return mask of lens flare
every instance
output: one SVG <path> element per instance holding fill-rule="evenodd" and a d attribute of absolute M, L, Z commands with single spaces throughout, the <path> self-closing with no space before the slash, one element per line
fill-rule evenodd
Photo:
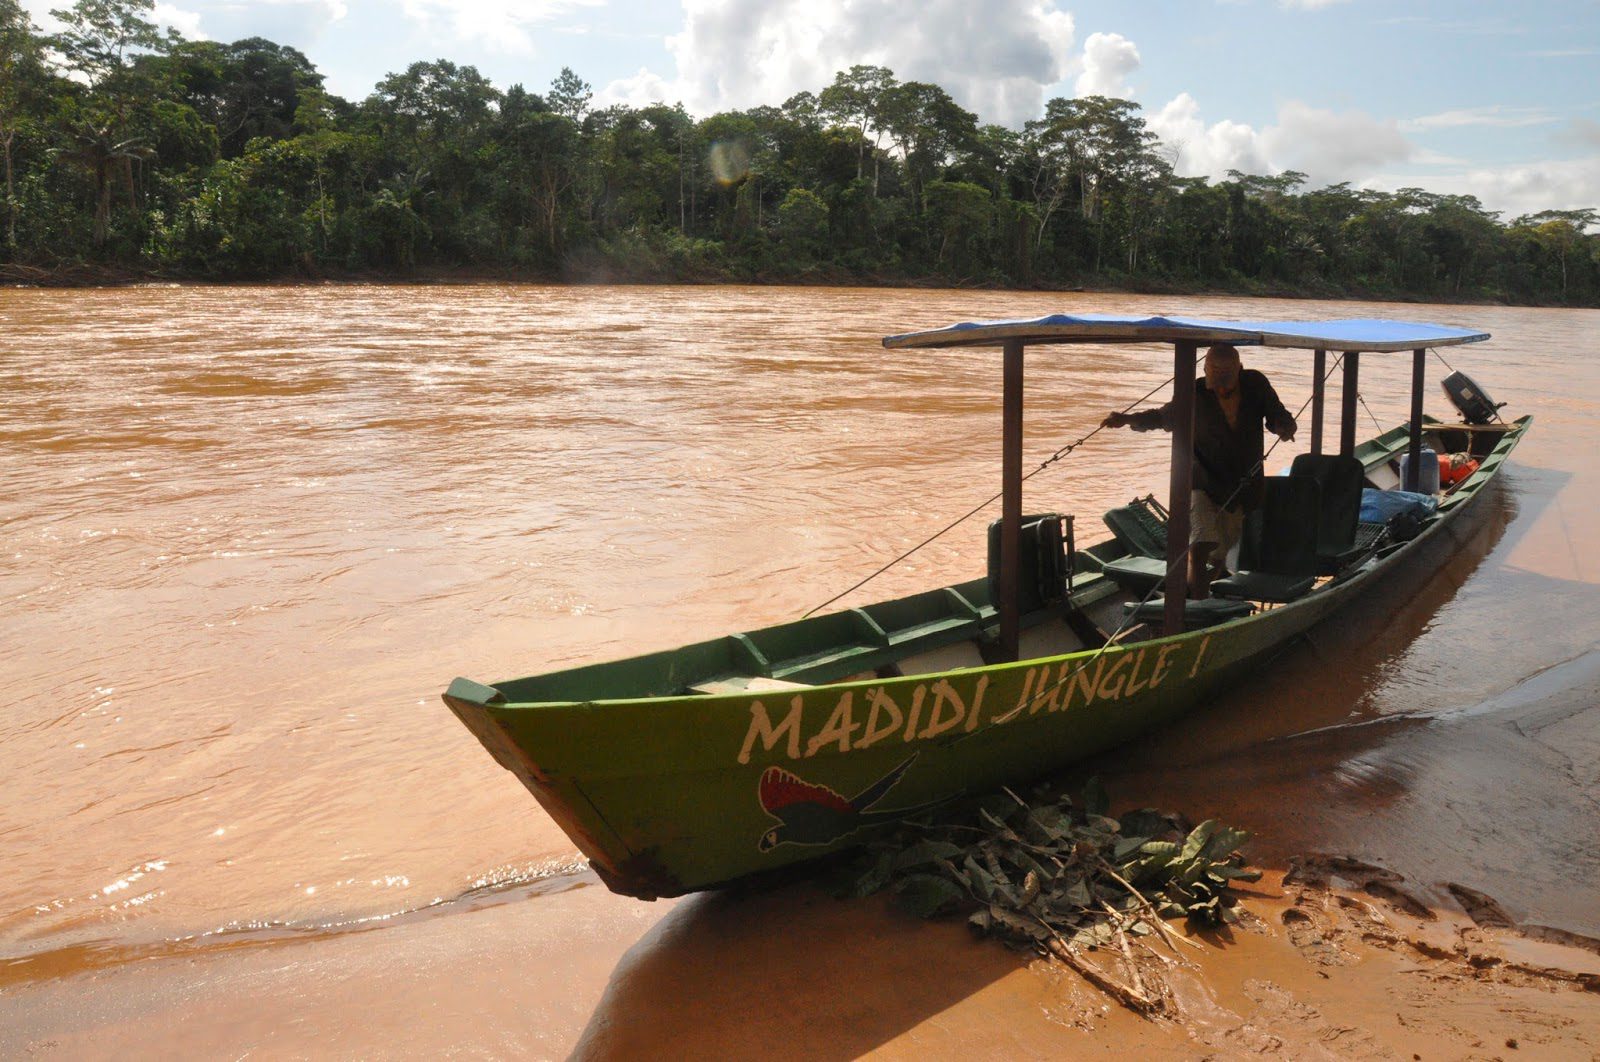
<path fill-rule="evenodd" d="M 737 140 L 717 140 L 710 146 L 708 160 L 709 166 L 716 181 L 724 185 L 732 185 L 746 178 L 750 171 L 751 153 L 747 144 Z"/>

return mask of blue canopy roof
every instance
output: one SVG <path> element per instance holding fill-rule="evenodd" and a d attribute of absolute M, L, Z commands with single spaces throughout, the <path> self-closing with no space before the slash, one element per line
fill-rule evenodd
<path fill-rule="evenodd" d="M 1231 343 L 1235 345 L 1370 352 L 1395 351 L 1484 341 L 1489 333 L 1427 323 L 1362 318 L 1321 321 L 1231 321 L 1172 316 L 1143 316 L 1096 314 L 1058 314 L 1037 318 L 958 323 L 942 328 L 885 337 L 882 344 L 889 349 L 960 346 L 996 346 L 1009 339 L 1031 343 L 1160 342 Z"/>

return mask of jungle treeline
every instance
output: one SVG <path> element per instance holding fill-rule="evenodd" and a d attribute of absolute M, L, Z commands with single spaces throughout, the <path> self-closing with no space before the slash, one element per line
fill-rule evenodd
<path fill-rule="evenodd" d="M 157 30 L 151 0 L 82 0 L 55 13 L 65 28 L 46 36 L 13 0 L 0 0 L 0 277 L 44 282 L 121 276 L 232 280 L 449 275 L 563 280 L 937 283 L 1049 288 L 1101 287 L 1600 305 L 1600 240 L 1596 210 L 1550 211 L 1506 220 L 1471 196 L 1308 186 L 1304 173 L 1231 174 L 1221 182 L 1175 175 L 1172 150 L 1149 131 L 1136 103 L 1107 97 L 1057 98 L 1019 130 L 981 123 L 937 84 L 900 80 L 885 68 L 859 65 L 781 103 L 696 118 L 679 106 L 597 106 L 581 77 L 566 69 L 544 92 L 494 86 L 473 67 L 431 60 L 387 76 L 359 103 L 333 96 L 303 53 L 258 37 L 224 44 Z"/>

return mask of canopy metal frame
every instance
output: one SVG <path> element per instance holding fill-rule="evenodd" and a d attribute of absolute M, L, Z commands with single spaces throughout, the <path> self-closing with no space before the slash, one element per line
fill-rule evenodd
<path fill-rule="evenodd" d="M 1003 354 L 1002 419 L 1002 513 L 997 611 L 1000 623 L 999 650 L 1006 661 L 1019 659 L 1020 633 L 1019 584 L 1022 506 L 1025 361 L 1029 345 L 1077 343 L 1171 343 L 1173 382 L 1168 534 L 1163 633 L 1169 636 L 1183 632 L 1188 587 L 1196 368 L 1200 346 L 1222 343 L 1313 350 L 1313 381 L 1310 452 L 1322 453 L 1327 351 L 1340 351 L 1343 366 L 1339 453 L 1355 454 L 1355 411 L 1358 395 L 1361 353 L 1412 351 L 1412 370 L 1406 490 L 1419 485 L 1426 346 L 1480 342 L 1489 334 L 1433 325 L 1383 321 L 1273 322 L 1260 325 L 1181 318 L 1117 318 L 1083 315 L 958 325 L 938 330 L 887 337 L 883 344 L 890 349 L 929 347 L 1001 347 Z"/>

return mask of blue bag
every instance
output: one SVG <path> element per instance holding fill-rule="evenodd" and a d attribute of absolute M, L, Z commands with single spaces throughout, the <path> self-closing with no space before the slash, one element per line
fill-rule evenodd
<path fill-rule="evenodd" d="M 1438 501 L 1433 495 L 1397 490 L 1382 491 L 1364 487 L 1362 497 L 1359 519 L 1362 523 L 1386 524 L 1392 517 L 1404 513 L 1420 521 L 1437 510 Z"/>

